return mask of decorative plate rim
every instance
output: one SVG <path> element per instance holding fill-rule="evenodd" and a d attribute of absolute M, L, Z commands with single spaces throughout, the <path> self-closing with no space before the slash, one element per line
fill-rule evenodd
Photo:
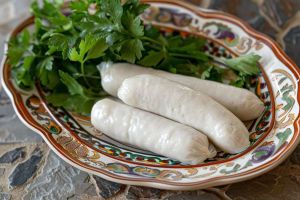
<path fill-rule="evenodd" d="M 167 181 L 162 181 L 158 182 L 152 179 L 143 179 L 143 182 L 139 179 L 114 174 L 100 169 L 94 171 L 91 166 L 86 165 L 77 161 L 66 153 L 64 149 L 59 149 L 54 143 L 50 137 L 47 137 L 47 130 L 36 124 L 30 115 L 22 108 L 23 104 L 19 104 L 18 101 L 17 94 L 10 90 L 9 83 L 6 83 L 4 71 L 5 73 L 5 64 L 8 56 L 4 55 L 1 64 L 1 82 L 12 103 L 14 110 L 21 121 L 29 128 L 40 135 L 50 148 L 64 160 L 70 164 L 82 170 L 99 176 L 111 181 L 118 182 L 124 184 L 128 184 L 175 190 L 191 190 L 226 184 L 245 180 L 256 177 L 276 167 L 288 157 L 297 146 L 300 141 L 300 137 L 299 134 L 292 138 L 290 144 L 285 149 L 263 165 L 262 166 L 258 166 L 250 170 L 231 175 L 229 175 L 222 177 L 217 177 L 202 181 L 186 183 L 174 183 Z M 177 0 L 141 0 L 146 3 L 163 3 L 175 5 L 185 8 L 204 18 L 210 18 L 221 19 L 230 23 L 232 23 L 239 27 L 246 33 L 253 37 L 262 41 L 271 49 L 279 60 L 292 71 L 294 75 L 298 78 L 300 77 L 300 70 L 294 62 L 287 56 L 276 42 L 268 36 L 255 30 L 242 20 L 236 17 L 226 13 L 217 11 L 197 8 L 196 6 Z M 11 32 L 8 37 L 9 38 L 19 32 L 25 27 L 29 25 L 28 21 L 34 17 L 31 17 L 26 19 Z M 299 124 L 300 120 L 298 115 L 295 120 L 294 124 L 295 132 L 299 133 Z M 7 52 L 8 46 L 9 45 L 5 44 L 4 52 Z M 300 102 L 300 95 L 298 92 L 297 101 Z M 297 91 L 299 92 L 299 86 Z"/>

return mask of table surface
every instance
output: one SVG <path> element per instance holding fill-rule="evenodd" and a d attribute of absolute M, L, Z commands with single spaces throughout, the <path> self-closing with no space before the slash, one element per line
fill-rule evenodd
<path fill-rule="evenodd" d="M 41 137 L 24 126 L 16 116 L 9 100 L 0 87 L 0 200 L 19 199 L 35 199 L 63 200 L 68 199 L 72 200 L 87 199 L 91 200 L 98 199 L 150 199 L 191 200 L 195 199 L 208 200 L 230 199 L 245 200 L 243 199 L 267 200 L 279 199 L 283 200 L 300 199 L 300 147 L 283 163 L 272 171 L 257 178 L 243 182 L 209 189 L 183 192 L 179 191 L 170 191 L 141 187 L 123 185 L 111 182 L 81 171 L 67 164 L 52 152 L 43 141 Z M 188 1 L 200 7 L 226 11 L 243 19 L 256 29 L 270 36 L 278 42 L 292 59 L 300 66 L 300 0 L 193 0 Z M 3 55 L 3 46 L 7 34 L 25 17 L 29 16 L 28 9 L 31 0 L 0 0 L 0 59 Z M 11 185 L 20 185 L 15 188 Z M 36 151 L 37 147 L 41 151 Z M 19 175 L 18 171 L 23 172 Z"/>

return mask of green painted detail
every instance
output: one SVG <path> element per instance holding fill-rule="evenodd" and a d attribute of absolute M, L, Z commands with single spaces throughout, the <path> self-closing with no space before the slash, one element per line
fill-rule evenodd
<path fill-rule="evenodd" d="M 277 146 L 277 150 L 285 143 L 288 138 L 292 133 L 292 130 L 289 128 L 287 129 L 282 132 L 277 133 L 276 136 L 279 140 L 279 142 Z"/>

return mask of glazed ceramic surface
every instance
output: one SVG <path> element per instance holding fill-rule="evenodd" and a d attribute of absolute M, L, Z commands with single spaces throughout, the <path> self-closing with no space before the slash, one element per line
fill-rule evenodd
<path fill-rule="evenodd" d="M 10 67 L 5 57 L 2 64 L 2 82 L 12 101 L 17 114 L 26 125 L 41 135 L 50 147 L 63 159 L 73 165 L 83 170 L 100 176 L 109 180 L 126 184 L 141 185 L 160 188 L 185 190 L 202 188 L 240 181 L 257 176 L 275 167 L 289 155 L 299 142 L 299 105 L 298 82 L 300 74 L 297 67 L 271 39 L 253 30 L 238 19 L 223 13 L 211 11 L 204 11 L 179 1 L 163 0 L 146 0 L 151 6 L 142 16 L 146 25 L 151 24 L 159 27 L 164 34 L 175 32 L 184 36 L 192 34 L 207 38 L 206 52 L 221 57 L 231 57 L 252 53 L 259 54 L 262 58 L 260 62 L 262 71 L 258 78 L 252 80 L 253 90 L 265 104 L 265 111 L 257 120 L 247 123 L 250 134 L 251 145 L 247 150 L 236 155 L 227 154 L 219 151 L 216 157 L 198 165 L 190 165 L 120 143 L 95 130 L 90 123 L 89 117 L 69 112 L 61 108 L 55 108 L 47 103 L 44 92 L 38 84 L 32 91 L 24 91 L 17 87 L 11 78 Z M 11 36 L 16 35 L 25 28 L 33 24 L 33 18 L 29 18 L 17 27 Z"/>

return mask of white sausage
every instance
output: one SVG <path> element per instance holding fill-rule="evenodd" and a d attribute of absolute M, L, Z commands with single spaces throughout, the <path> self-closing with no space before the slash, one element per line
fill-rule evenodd
<path fill-rule="evenodd" d="M 182 162 L 193 164 L 197 164 L 202 162 L 208 158 L 214 157 L 216 153 L 215 149 L 210 146 L 207 137 L 198 131 L 192 128 L 151 113 L 131 107 L 122 103 L 108 99 L 104 99 L 97 102 L 93 107 L 91 115 L 91 121 L 94 127 L 100 130 L 109 136 L 119 141 L 133 145 L 171 158 L 176 159 Z"/>
<path fill-rule="evenodd" d="M 228 109 L 243 121 L 255 119 L 260 116 L 264 109 L 264 105 L 262 101 L 253 93 L 245 89 L 243 89 L 212 81 L 204 80 L 197 78 L 174 74 L 159 70 L 155 70 L 151 68 L 141 67 L 141 66 L 125 63 L 119 63 L 115 64 L 109 63 L 102 63 L 100 66 L 101 75 L 102 79 L 102 85 L 105 91 L 106 91 L 113 96 L 117 96 L 117 91 L 120 86 L 125 79 L 136 75 L 143 74 L 150 74 L 162 77 L 180 83 L 189 87 L 195 90 L 200 91 L 205 94 L 211 97 L 224 106 Z"/>
<path fill-rule="evenodd" d="M 138 75 L 124 80 L 118 91 L 118 97 L 127 104 L 138 108 L 152 112 L 190 126 L 206 134 L 213 143 L 222 150 L 229 153 L 238 153 L 249 147 L 249 134 L 247 129 L 243 123 L 234 115 L 224 107 L 210 97 L 198 91 L 193 90 L 180 84 L 157 76 L 149 75 Z"/>

